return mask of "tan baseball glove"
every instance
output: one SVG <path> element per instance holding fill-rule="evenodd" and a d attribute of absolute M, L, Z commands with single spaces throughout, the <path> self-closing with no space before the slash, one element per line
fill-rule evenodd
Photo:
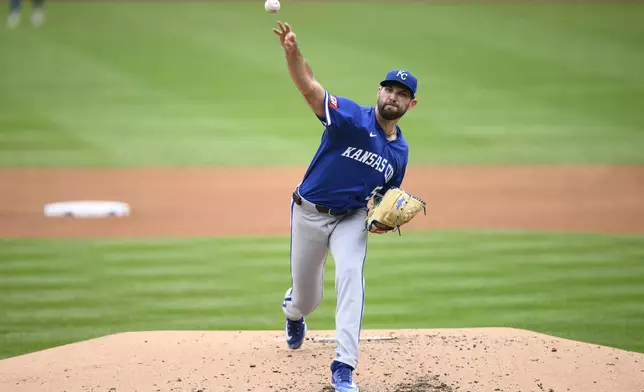
<path fill-rule="evenodd" d="M 418 197 L 412 195 L 400 188 L 392 188 L 387 191 L 379 202 L 374 202 L 372 207 L 369 210 L 366 225 L 369 232 L 380 234 L 392 231 L 398 231 L 400 235 L 400 227 L 410 221 L 422 210 L 426 213 L 426 202 Z"/>

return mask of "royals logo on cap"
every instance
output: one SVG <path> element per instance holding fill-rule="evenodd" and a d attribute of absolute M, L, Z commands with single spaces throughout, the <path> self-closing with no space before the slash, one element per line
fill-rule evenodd
<path fill-rule="evenodd" d="M 403 69 L 399 69 L 397 70 L 393 70 L 388 72 L 384 80 L 379 84 L 382 86 L 388 85 L 394 83 L 402 85 L 410 90 L 413 99 L 415 97 L 417 89 L 417 78 L 408 71 Z"/>
<path fill-rule="evenodd" d="M 402 70 L 398 70 L 397 74 L 396 72 L 396 77 L 401 79 L 402 80 L 406 80 L 409 75 L 406 71 Z"/>

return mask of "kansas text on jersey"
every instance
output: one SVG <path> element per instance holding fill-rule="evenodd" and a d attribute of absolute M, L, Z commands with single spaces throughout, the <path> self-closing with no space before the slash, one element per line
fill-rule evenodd
<path fill-rule="evenodd" d="M 385 182 L 388 182 L 393 174 L 393 167 L 389 164 L 387 164 L 387 159 L 382 157 L 377 154 L 365 150 L 359 149 L 355 147 L 348 147 L 342 155 L 343 157 L 347 157 L 358 161 L 372 167 L 382 173 L 386 166 L 387 169 L 385 176 Z"/>
<path fill-rule="evenodd" d="M 388 141 L 384 131 L 376 120 L 375 108 L 362 106 L 344 97 L 337 97 L 325 92 L 325 115 L 319 119 L 325 127 L 320 144 L 299 186 L 299 195 L 312 202 L 340 212 L 366 207 L 369 198 L 374 195 L 383 193 L 390 187 L 400 186 L 404 177 L 408 160 L 408 146 L 399 127 L 397 127 L 397 140 Z"/>

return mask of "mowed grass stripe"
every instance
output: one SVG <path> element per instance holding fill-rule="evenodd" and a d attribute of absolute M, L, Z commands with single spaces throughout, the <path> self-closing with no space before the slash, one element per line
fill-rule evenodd
<path fill-rule="evenodd" d="M 272 298 L 268 297 L 258 298 L 240 293 L 224 294 L 215 296 L 202 294 L 198 295 L 189 293 L 177 299 L 176 292 L 174 297 L 162 298 L 141 297 L 127 305 L 143 310 L 149 315 L 157 314 L 179 316 L 215 314 L 241 314 L 245 314 L 244 307 L 250 302 L 263 306 L 268 306 L 278 310 L 281 303 L 280 298 Z M 48 322 L 63 321 L 68 325 L 85 324 L 107 318 L 118 318 L 123 314 L 113 302 L 114 309 L 97 308 L 96 303 L 106 306 L 110 306 L 110 301 L 102 301 L 78 299 L 71 308 L 68 304 L 51 304 L 45 307 L 28 307 L 4 312 L 5 321 L 17 326 L 30 324 L 36 322 L 44 323 Z"/>
<path fill-rule="evenodd" d="M 420 310 L 433 311 L 437 309 L 465 309 L 469 308 L 486 309 L 524 309 L 528 307 L 541 307 L 549 309 L 564 309 L 569 307 L 570 303 L 581 304 L 588 307 L 604 307 L 603 301 L 609 294 L 612 301 L 625 301 L 629 303 L 644 300 L 644 290 L 631 288 L 625 289 L 618 286 L 613 286 L 608 289 L 593 294 L 589 294 L 580 292 L 569 294 L 562 291 L 556 292 L 528 292 L 516 294 L 496 293 L 491 289 L 486 292 L 471 292 L 455 297 L 450 292 L 436 293 L 427 293 L 419 292 L 419 295 L 426 294 L 427 302 L 419 306 L 415 303 L 412 305 Z M 385 298 L 374 296 L 373 301 L 379 305 L 388 305 L 403 306 L 406 296 L 401 294 Z"/>
<path fill-rule="evenodd" d="M 406 296 L 406 290 L 419 290 L 430 295 L 450 293 L 456 290 L 464 290 L 463 295 L 470 293 L 474 295 L 492 292 L 507 295 L 519 292 L 526 292 L 531 293 L 545 290 L 553 295 L 559 295 L 563 292 L 569 292 L 573 289 L 580 289 L 586 296 L 591 294 L 585 292 L 593 287 L 598 292 L 626 291 L 636 293 L 643 293 L 644 289 L 637 286 L 641 281 L 641 276 L 616 277 L 605 279 L 598 279 L 586 278 L 582 280 L 564 277 L 542 278 L 535 277 L 529 278 L 509 275 L 503 278 L 468 277 L 464 278 L 457 274 L 434 276 L 426 278 L 417 277 L 416 281 L 408 281 L 400 296 Z M 376 298 L 390 297 L 392 293 L 388 291 L 386 295 L 379 292 L 373 293 Z M 410 277 L 402 277 L 392 275 L 391 280 L 405 279 Z"/>
<path fill-rule="evenodd" d="M 0 166 L 122 166 L 192 164 L 307 164 L 315 152 L 322 128 L 292 87 L 273 29 L 276 20 L 249 3 L 229 4 L 207 2 L 191 4 L 102 3 L 84 4 L 77 2 L 51 6 L 45 29 L 16 29 L 0 36 L 5 61 L 0 63 L 0 125 Z M 381 4 L 356 4 L 349 2 L 328 7 L 323 4 L 291 4 L 283 16 L 291 21 L 307 49 L 305 54 L 320 81 L 334 94 L 348 96 L 365 105 L 374 103 L 374 87 L 387 70 L 403 65 L 420 77 L 419 105 L 402 123 L 417 163 L 450 164 L 473 163 L 644 163 L 641 105 L 644 96 L 643 55 L 639 47 L 644 9 L 640 4 L 565 5 L 555 4 L 399 4 L 394 8 Z M 417 26 L 411 41 L 407 31 L 384 31 L 378 27 L 384 13 Z M 351 40 L 342 40 L 327 32 L 330 18 Z M 390 49 L 393 60 L 382 60 L 381 47 Z M 236 32 L 234 42 L 228 38 L 231 28 Z M 338 57 L 362 61 L 337 61 Z"/>
<path fill-rule="evenodd" d="M 413 272 L 431 275 L 443 275 L 462 274 L 462 278 L 468 275 L 483 276 L 502 276 L 510 274 L 515 274 L 517 269 L 527 273 L 533 270 L 541 270 L 547 267 L 559 276 L 561 271 L 575 272 L 579 270 L 578 274 L 582 275 L 587 271 L 594 277 L 593 270 L 610 270 L 618 268 L 616 273 L 623 273 L 620 268 L 621 263 L 612 266 L 609 258 L 605 256 L 589 263 L 587 259 L 578 261 L 573 258 L 566 263 L 561 263 L 561 258 L 545 263 L 540 260 L 535 260 L 533 264 L 527 260 L 509 266 L 510 261 L 501 262 L 493 261 L 493 268 L 486 262 L 459 262 L 459 260 L 451 260 L 439 259 L 445 264 L 424 264 L 419 261 L 431 256 L 427 255 L 422 258 L 406 258 L 404 263 L 392 271 L 377 269 L 373 273 L 375 277 L 386 276 L 406 276 Z M 370 265 L 376 263 L 371 261 Z"/>
<path fill-rule="evenodd" d="M 514 326 L 644 352 L 644 308 L 644 237 L 507 232 L 409 231 L 400 236 L 371 236 L 365 273 L 366 287 L 365 328 L 427 328 L 493 326 Z M 234 328 L 253 329 L 282 329 L 283 319 L 279 304 L 290 282 L 289 243 L 288 237 L 262 237 L 258 238 L 213 238 L 148 240 L 70 241 L 0 240 L 0 328 L 3 343 L 0 354 L 7 356 L 47 347 L 73 337 L 90 338 L 120 331 L 137 330 L 191 329 L 210 330 Z M 308 317 L 312 329 L 330 329 L 334 327 L 335 299 L 333 258 L 329 255 L 324 281 L 324 298 L 318 310 Z M 25 332 L 30 332 L 25 341 L 16 338 Z M 22 260 L 27 268 L 19 268 Z"/>

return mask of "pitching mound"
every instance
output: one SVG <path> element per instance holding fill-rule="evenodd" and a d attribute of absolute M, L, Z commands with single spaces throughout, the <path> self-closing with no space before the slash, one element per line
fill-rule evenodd
<path fill-rule="evenodd" d="M 311 331 L 303 347 L 296 351 L 287 350 L 282 331 L 224 332 L 145 332 L 117 334 L 7 359 L 0 362 L 0 391 L 105 391 L 114 392 L 137 391 L 188 391 L 192 392 L 237 391 L 294 391 L 329 392 L 329 365 L 334 356 L 334 331 Z M 363 392 L 406 391 L 474 392 L 585 391 L 641 392 L 644 388 L 644 354 L 636 353 L 562 339 L 521 330 L 505 328 L 474 329 L 363 331 L 361 346 L 361 359 L 356 379 Z"/>

